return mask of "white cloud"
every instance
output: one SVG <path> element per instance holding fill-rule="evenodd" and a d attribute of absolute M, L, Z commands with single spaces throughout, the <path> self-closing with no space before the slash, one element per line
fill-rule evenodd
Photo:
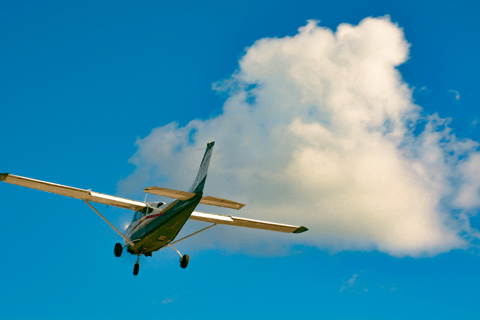
<path fill-rule="evenodd" d="M 455 93 L 455 99 L 458 100 L 460 99 L 460 95 L 458 91 L 454 90 L 449 90 L 449 92 Z"/>
<path fill-rule="evenodd" d="M 348 289 L 353 288 L 356 282 L 356 280 L 359 274 L 357 273 L 356 272 L 349 280 L 345 281 L 344 280 L 344 285 L 340 288 L 340 292 L 341 292 Z M 368 292 L 368 291 L 365 287 L 364 289 L 366 289 L 361 291 L 364 292 L 362 291 Z"/>
<path fill-rule="evenodd" d="M 328 250 L 378 250 L 396 256 L 430 255 L 468 246 L 468 240 L 476 231 L 471 228 L 468 219 L 479 207 L 480 156 L 476 151 L 479 143 L 466 139 L 457 139 L 448 126 L 448 121 L 435 115 L 420 119 L 421 108 L 412 102 L 412 93 L 396 67 L 408 60 L 409 46 L 400 27 L 385 18 L 365 18 L 358 26 L 343 24 L 334 32 L 311 21 L 292 37 L 259 39 L 239 61 L 239 69 L 229 78 L 213 86 L 229 93 L 221 115 L 204 121 L 194 120 L 184 127 L 171 123 L 154 129 L 149 136 L 137 141 L 138 150 L 130 161 L 138 167 L 120 186 L 120 192 L 125 193 L 152 184 L 186 190 L 193 180 L 200 160 L 188 150 L 204 147 L 207 141 L 217 140 L 205 190 L 206 194 L 243 202 L 248 204 L 238 215 L 260 219 L 307 226 L 309 231 L 299 235 L 282 235 L 276 239 L 312 245 Z M 250 236 L 243 240 L 233 237 L 221 239 L 224 249 L 265 243 Z M 275 236 L 262 234 L 270 239 Z"/>
<path fill-rule="evenodd" d="M 172 302 L 176 302 L 178 298 L 178 295 L 175 295 L 171 297 L 168 297 L 162 300 L 161 304 L 167 304 Z"/>

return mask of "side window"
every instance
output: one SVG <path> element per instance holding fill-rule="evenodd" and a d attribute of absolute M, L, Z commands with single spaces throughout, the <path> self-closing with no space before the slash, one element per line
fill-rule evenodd
<path fill-rule="evenodd" d="M 141 211 L 137 211 L 136 213 L 135 211 L 134 220 L 132 221 L 138 221 L 136 220 L 140 219 L 141 215 Z"/>

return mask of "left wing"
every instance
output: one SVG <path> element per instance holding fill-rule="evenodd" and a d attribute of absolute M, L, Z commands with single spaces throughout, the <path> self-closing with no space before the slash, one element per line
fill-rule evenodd
<path fill-rule="evenodd" d="M 300 233 L 304 232 L 308 230 L 306 227 L 289 225 L 258 220 L 229 216 L 194 211 L 191 215 L 190 219 L 198 221 L 229 225 L 244 227 L 267 230 L 289 233 Z"/>
<path fill-rule="evenodd" d="M 44 191 L 74 198 L 99 203 L 114 206 L 137 211 L 143 209 L 146 205 L 145 203 L 109 195 L 72 187 L 62 185 L 43 181 L 19 176 L 6 173 L 2 173 L 0 176 L 1 181 L 30 188 Z"/>

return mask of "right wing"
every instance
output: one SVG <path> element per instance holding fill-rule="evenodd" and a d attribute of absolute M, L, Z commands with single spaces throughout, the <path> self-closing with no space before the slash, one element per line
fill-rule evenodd
<path fill-rule="evenodd" d="M 269 222 L 251 219 L 229 216 L 194 211 L 191 215 L 190 219 L 198 221 L 229 225 L 251 228 L 267 230 L 289 233 L 301 233 L 307 231 L 308 229 L 302 226 L 296 226 Z"/>
<path fill-rule="evenodd" d="M 6 173 L 2 173 L 0 176 L 1 181 L 34 189 L 40 190 L 61 195 L 89 201 L 114 206 L 137 211 L 143 209 L 146 205 L 145 203 L 109 195 L 72 187 L 62 185 L 43 181 L 19 176 Z"/>

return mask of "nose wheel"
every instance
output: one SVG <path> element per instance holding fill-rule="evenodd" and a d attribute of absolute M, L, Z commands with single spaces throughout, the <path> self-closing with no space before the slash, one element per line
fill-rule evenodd
<path fill-rule="evenodd" d="M 137 276 L 139 271 L 140 266 L 139 261 L 140 255 L 139 255 L 137 260 L 135 264 L 134 263 L 133 274 L 135 276 Z"/>
<path fill-rule="evenodd" d="M 137 276 L 139 271 L 140 265 L 139 263 L 135 263 L 134 265 L 133 274 L 135 276 Z"/>
<path fill-rule="evenodd" d="M 180 252 L 174 247 L 172 245 L 168 244 L 168 246 L 172 247 L 180 256 L 180 264 L 181 268 L 185 269 L 188 266 L 190 258 L 189 255 L 184 255 L 182 256 Z M 136 276 L 138 275 L 140 267 L 139 259 L 141 254 L 138 254 L 138 256 L 137 260 L 134 265 L 133 271 L 133 275 Z M 115 247 L 115 256 L 120 257 L 123 246 L 122 248 L 121 244 L 117 243 Z M 151 253 L 147 254 L 144 255 L 148 256 L 151 256 Z"/>

